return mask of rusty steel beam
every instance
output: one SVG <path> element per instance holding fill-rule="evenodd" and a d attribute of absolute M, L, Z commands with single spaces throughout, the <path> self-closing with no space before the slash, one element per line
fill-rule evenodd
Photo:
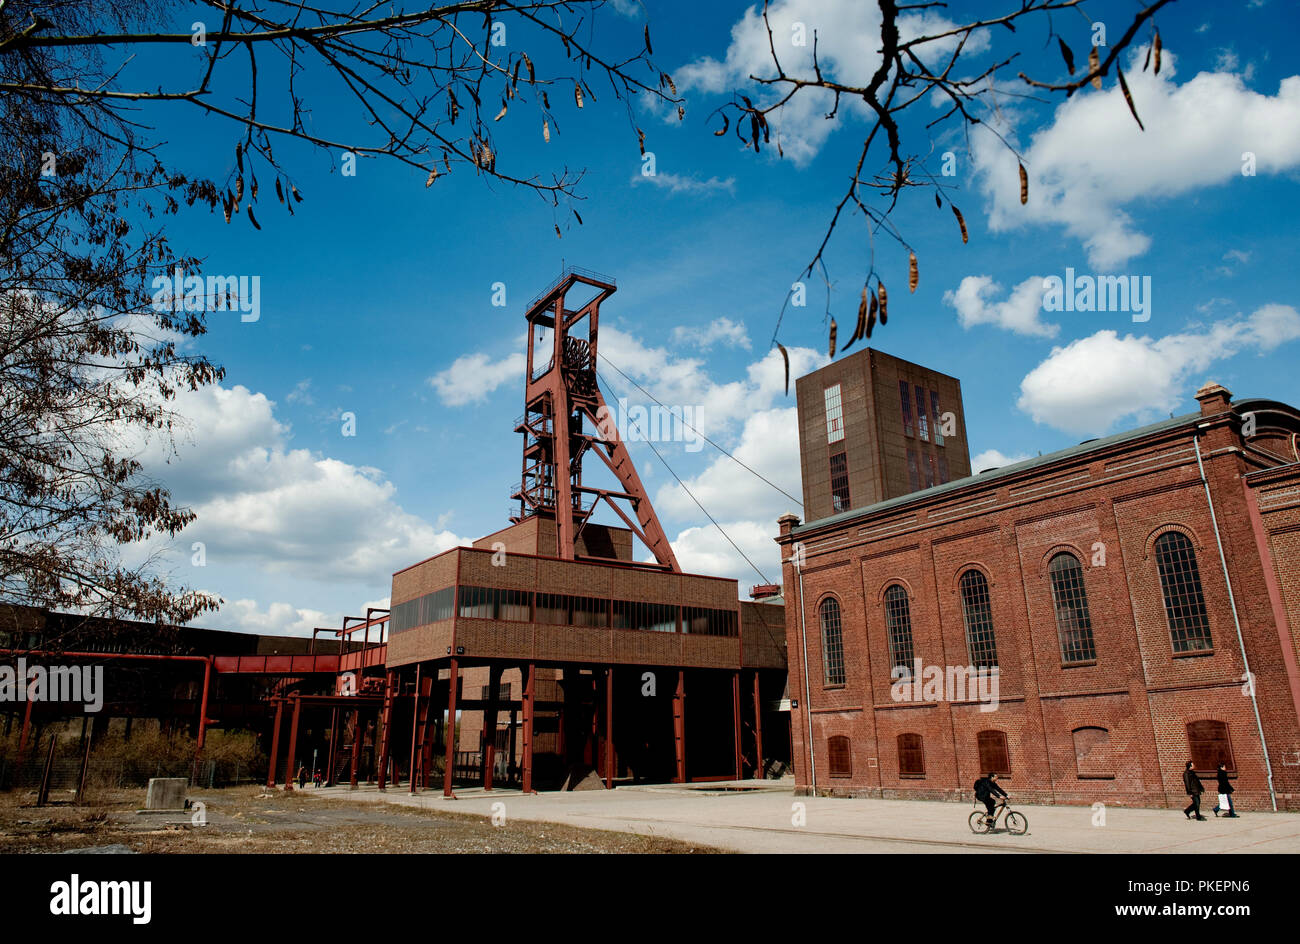
<path fill-rule="evenodd" d="M 459 668 L 458 659 L 454 656 L 450 659 L 449 674 L 449 681 L 448 708 L 446 730 L 446 761 L 444 775 L 444 797 L 454 797 L 453 784 L 454 765 L 456 741 L 456 702 L 459 684 Z"/>
<path fill-rule="evenodd" d="M 273 728 L 270 760 L 268 769 L 267 788 L 273 788 L 275 784 L 275 771 L 278 760 L 280 735 L 282 724 L 282 716 L 284 704 L 284 699 L 278 696 L 273 699 L 276 708 Z"/>
<path fill-rule="evenodd" d="M 680 783 L 686 783 L 685 732 L 684 706 L 685 700 L 684 670 L 678 669 L 676 686 L 673 698 L 673 715 L 676 774 L 673 782 Z"/>
<path fill-rule="evenodd" d="M 523 756 L 522 789 L 525 794 L 532 793 L 533 756 L 536 667 L 535 662 L 529 662 L 524 668 L 525 678 L 523 712 Z"/>
<path fill-rule="evenodd" d="M 382 730 L 379 734 L 380 740 L 377 764 L 378 790 L 382 792 L 386 791 L 391 737 L 391 730 L 394 690 L 397 678 L 396 670 L 391 670 L 386 673 L 386 680 L 381 717 Z"/>
<path fill-rule="evenodd" d="M 614 675 L 614 669 L 612 665 L 605 668 L 605 718 L 604 751 L 605 785 L 607 789 L 613 789 L 615 751 L 614 753 L 613 733 Z"/>
<path fill-rule="evenodd" d="M 295 693 L 292 697 L 294 703 L 290 731 L 290 737 L 287 754 L 285 784 L 285 792 L 293 792 L 293 781 L 295 772 L 293 766 L 296 759 L 296 750 L 300 716 L 301 698 Z"/>
<path fill-rule="evenodd" d="M 734 744 L 735 779 L 740 780 L 742 776 L 742 748 L 741 739 L 742 735 L 740 689 L 740 670 L 733 670 L 731 682 L 733 710 Z"/>
<path fill-rule="evenodd" d="M 755 718 L 756 762 L 755 779 L 762 779 L 764 775 L 763 744 L 762 735 L 762 716 L 760 681 L 760 672 L 755 668 L 753 675 L 753 699 Z"/>

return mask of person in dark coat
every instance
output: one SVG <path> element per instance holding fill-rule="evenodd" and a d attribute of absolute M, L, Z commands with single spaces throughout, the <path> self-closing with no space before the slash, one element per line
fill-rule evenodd
<path fill-rule="evenodd" d="M 1199 778 L 1193 769 L 1193 761 L 1187 761 L 1183 776 L 1185 790 L 1191 801 L 1189 805 L 1184 810 L 1185 817 L 1189 819 L 1193 817 L 1197 820 L 1203 821 L 1207 819 L 1200 813 L 1200 796 L 1204 789 Z"/>
<path fill-rule="evenodd" d="M 298 785 L 300 790 L 305 788 L 308 777 L 307 771 L 305 765 L 300 765 L 297 774 Z"/>
<path fill-rule="evenodd" d="M 1224 763 L 1220 761 L 1217 771 L 1217 790 L 1220 795 L 1226 797 L 1228 806 L 1225 818 L 1237 818 L 1231 795 L 1234 791 Z M 1213 810 L 1217 818 L 1220 811 L 1220 806 L 1217 802 Z"/>

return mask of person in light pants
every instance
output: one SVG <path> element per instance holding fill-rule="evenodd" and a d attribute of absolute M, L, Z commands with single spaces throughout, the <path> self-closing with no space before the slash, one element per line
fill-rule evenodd
<path fill-rule="evenodd" d="M 1217 769 L 1217 788 L 1219 796 L 1216 805 L 1213 810 L 1217 818 L 1221 808 L 1226 807 L 1227 811 L 1224 818 L 1237 818 L 1231 795 L 1234 789 L 1229 779 L 1225 764 L 1220 762 Z"/>

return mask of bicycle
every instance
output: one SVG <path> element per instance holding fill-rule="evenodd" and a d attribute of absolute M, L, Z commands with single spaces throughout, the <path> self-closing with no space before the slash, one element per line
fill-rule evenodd
<path fill-rule="evenodd" d="M 1023 814 L 1011 810 L 1006 799 L 1002 799 L 997 805 L 993 817 L 993 823 L 988 823 L 988 812 L 984 809 L 978 809 L 970 815 L 968 822 L 972 832 L 978 835 L 988 834 L 997 830 L 997 819 L 1002 818 L 1004 827 L 1009 834 L 1016 835 L 1022 835 L 1026 833 L 1028 828 L 1027 819 Z M 976 804 L 982 806 L 977 799 Z"/>

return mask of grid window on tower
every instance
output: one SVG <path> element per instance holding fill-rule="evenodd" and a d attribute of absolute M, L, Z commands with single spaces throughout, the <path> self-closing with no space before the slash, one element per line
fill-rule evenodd
<path fill-rule="evenodd" d="M 828 443 L 833 443 L 844 439 L 844 430 L 842 414 L 841 393 L 840 385 L 836 384 L 824 390 Z"/>

